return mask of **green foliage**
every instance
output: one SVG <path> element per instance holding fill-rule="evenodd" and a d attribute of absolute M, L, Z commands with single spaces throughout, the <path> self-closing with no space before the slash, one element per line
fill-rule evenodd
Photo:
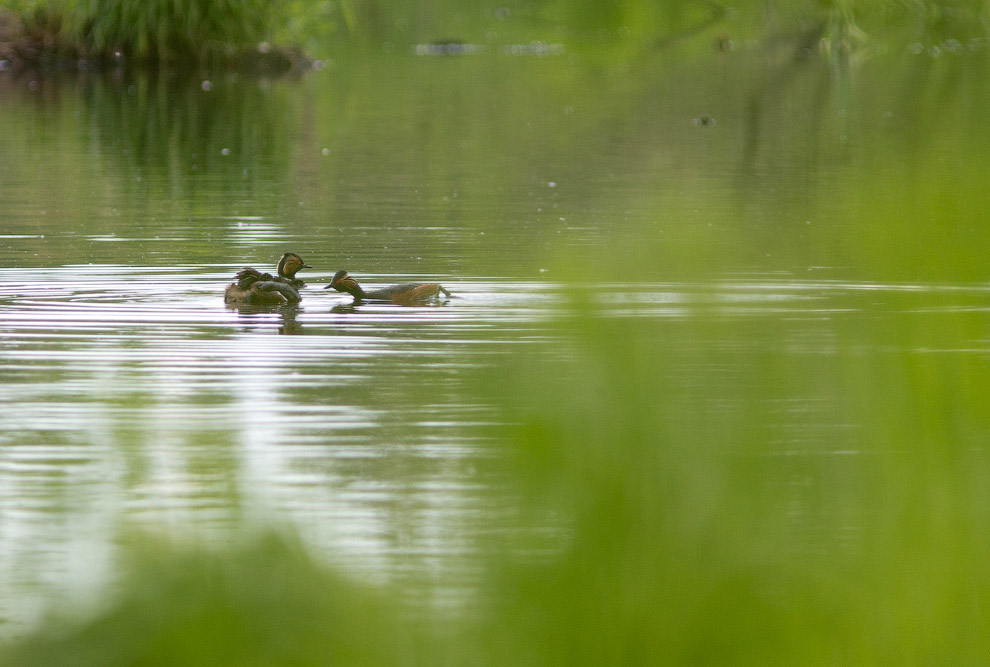
<path fill-rule="evenodd" d="M 399 664 L 429 632 L 414 622 L 405 622 L 373 591 L 339 580 L 314 564 L 299 545 L 279 537 L 270 536 L 228 550 L 185 549 L 146 538 L 130 538 L 121 568 L 124 573 L 119 596 L 103 613 L 85 620 L 63 616 L 50 619 L 45 630 L 0 655 L 3 664 L 62 667 L 99 665 L 103 667 L 198 665 L 366 665 Z"/>
<path fill-rule="evenodd" d="M 267 40 L 303 45 L 318 56 L 340 51 L 339 47 L 361 43 L 378 48 L 406 48 L 412 44 L 446 39 L 493 46 L 534 41 L 565 42 L 572 48 L 582 45 L 623 45 L 623 58 L 637 57 L 715 26 L 736 36 L 763 38 L 776 30 L 789 31 L 796 25 L 815 25 L 826 47 L 846 50 L 863 45 L 874 34 L 898 25 L 920 31 L 943 31 L 951 38 L 962 30 L 970 37 L 984 34 L 988 9 L 986 0 L 952 0 L 851 2 L 846 0 L 805 0 L 797 3 L 744 0 L 731 6 L 709 0 L 687 0 L 659 3 L 642 0 L 558 0 L 536 3 L 512 0 L 499 4 L 437 0 L 294 0 L 285 3 L 245 0 L 19 0 L 11 7 L 31 20 L 61 27 L 60 49 L 77 51 L 88 57 L 114 58 L 117 53 L 140 61 L 221 61 L 233 51 Z"/>
<path fill-rule="evenodd" d="M 919 354 L 915 349 L 953 345 L 979 334 L 982 317 L 958 317 L 958 329 L 937 327 L 909 316 L 911 298 L 863 321 L 857 314 L 818 324 L 771 317 L 721 317 L 701 311 L 665 321 L 616 317 L 604 306 L 578 299 L 562 342 L 571 361 L 527 373 L 525 361 L 501 394 L 515 397 L 517 478 L 527 481 L 529 503 L 570 526 L 545 566 L 506 567 L 492 589 L 514 591 L 496 598 L 493 664 L 883 664 L 920 661 L 973 661 L 990 647 L 977 629 L 990 621 L 985 606 L 990 590 L 977 574 L 990 549 L 982 527 L 990 517 L 985 490 L 990 482 L 982 437 L 990 425 L 982 407 L 990 398 L 990 374 L 984 364 L 971 369 L 962 358 Z M 832 350 L 789 352 L 807 338 L 838 341 Z"/>
<path fill-rule="evenodd" d="M 261 0 L 166 0 L 136 3 L 126 0 L 90 0 L 88 10 L 89 20 L 82 27 L 89 48 L 102 53 L 118 50 L 136 59 L 171 60 L 193 54 L 200 60 L 205 60 L 211 51 L 258 42 L 265 36 L 272 4 Z"/>
<path fill-rule="evenodd" d="M 51 0 L 37 5 L 36 12 L 58 17 L 63 27 L 63 40 L 88 57 L 114 59 L 119 56 L 140 61 L 206 61 L 231 55 L 233 51 L 255 45 L 269 35 L 273 14 L 272 3 L 261 0 L 151 0 L 144 2 L 129 0 Z"/>

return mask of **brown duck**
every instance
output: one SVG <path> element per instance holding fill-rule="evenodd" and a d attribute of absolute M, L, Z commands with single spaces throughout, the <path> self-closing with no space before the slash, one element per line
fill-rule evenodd
<path fill-rule="evenodd" d="M 302 300 L 298 290 L 305 285 L 304 281 L 295 277 L 296 273 L 303 268 L 313 268 L 303 262 L 300 256 L 294 253 L 285 253 L 278 262 L 276 276 L 266 273 L 262 273 L 250 267 L 246 267 L 236 274 L 236 282 L 230 284 L 225 290 L 224 299 L 227 304 L 275 305 L 286 303 L 294 304 Z"/>
<path fill-rule="evenodd" d="M 351 294 L 356 302 L 365 301 L 385 301 L 401 305 L 409 305 L 420 304 L 439 299 L 441 294 L 449 298 L 450 292 L 437 283 L 408 283 L 367 291 L 362 288 L 355 279 L 343 270 L 336 272 L 331 281 L 324 289 L 332 288 L 338 291 Z"/>

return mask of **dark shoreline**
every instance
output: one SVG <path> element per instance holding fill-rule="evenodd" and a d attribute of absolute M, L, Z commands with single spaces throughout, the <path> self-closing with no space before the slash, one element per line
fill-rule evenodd
<path fill-rule="evenodd" d="M 318 64 L 307 56 L 300 46 L 277 46 L 264 43 L 249 45 L 229 45 L 219 54 L 213 54 L 208 60 L 178 59 L 163 61 L 135 60 L 127 58 L 126 54 L 87 54 L 74 44 L 66 44 L 60 37 L 56 26 L 42 22 L 27 25 L 14 11 L 0 9 L 0 72 L 27 73 L 50 73 L 68 71 L 96 71 L 117 69 L 123 66 L 152 69 L 162 68 L 179 69 L 224 68 L 232 71 L 261 76 L 278 76 L 305 72 Z"/>

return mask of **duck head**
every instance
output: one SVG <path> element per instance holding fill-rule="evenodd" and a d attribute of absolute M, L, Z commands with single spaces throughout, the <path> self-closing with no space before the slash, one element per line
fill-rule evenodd
<path fill-rule="evenodd" d="M 293 278 L 300 269 L 307 268 L 313 268 L 309 265 L 304 263 L 297 253 L 284 253 L 278 263 L 277 269 L 278 275 L 287 278 Z"/>
<path fill-rule="evenodd" d="M 338 291 L 349 293 L 358 297 L 361 293 L 361 289 L 356 280 L 343 270 L 339 270 L 334 275 L 329 284 L 324 287 L 324 289 L 332 288 Z"/>

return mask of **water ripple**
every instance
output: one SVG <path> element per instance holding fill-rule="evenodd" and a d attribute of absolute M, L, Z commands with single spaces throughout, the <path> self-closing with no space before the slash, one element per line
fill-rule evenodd
<path fill-rule="evenodd" d="M 694 317 L 733 321 L 759 317 L 811 321 L 853 314 L 958 312 L 987 308 L 988 286 L 869 284 L 748 277 L 709 283 L 618 283 L 568 287 L 548 281 L 440 278 L 456 295 L 443 305 L 408 308 L 383 304 L 350 305 L 350 297 L 321 290 L 329 276 L 315 272 L 300 307 L 254 312 L 225 307 L 221 294 L 237 266 L 126 267 L 118 265 L 78 265 L 30 271 L 0 269 L 0 505 L 4 531 L 0 545 L 0 588 L 11 593 L 0 605 L 0 615 L 16 616 L 25 598 L 56 586 L 53 572 L 68 571 L 80 551 L 100 551 L 121 522 L 228 531 L 251 517 L 290 523 L 361 577 L 382 580 L 415 570 L 436 574 L 475 549 L 491 515 L 492 481 L 479 478 L 476 466 L 491 452 L 487 431 L 500 422 L 492 407 L 477 399 L 477 379 L 525 344 L 559 354 L 557 321 L 574 315 L 568 304 L 593 303 L 596 316 L 671 321 Z M 789 354 L 823 354 L 835 348 L 828 329 L 813 328 L 780 342 Z M 441 597 L 469 575 L 447 569 L 449 586 L 437 586 Z M 370 275 L 369 285 L 411 280 L 415 276 Z M 732 337 L 715 343 L 730 351 L 746 342 Z M 231 220 L 246 230 L 265 221 Z M 41 569 L 18 567 L 27 561 L 43 563 Z M 799 433 L 781 447 L 795 447 Z"/>

